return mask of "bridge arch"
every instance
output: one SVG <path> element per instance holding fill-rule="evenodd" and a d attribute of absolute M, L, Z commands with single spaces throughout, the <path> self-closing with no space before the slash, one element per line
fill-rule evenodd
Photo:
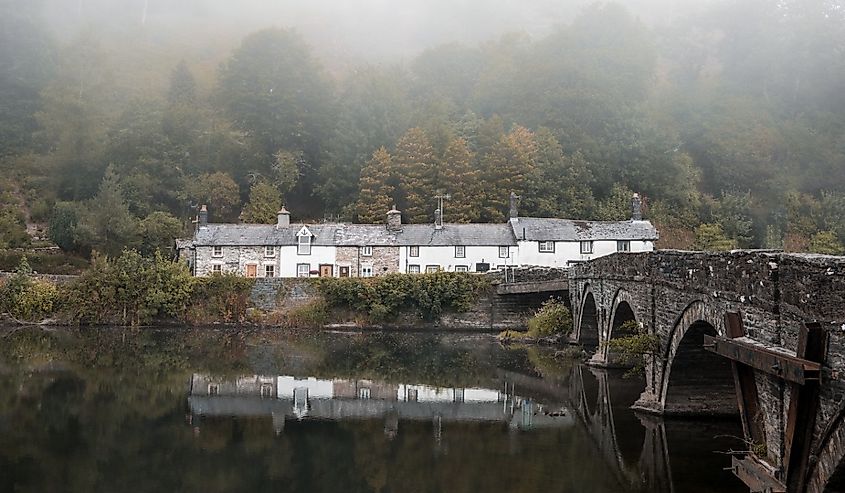
<path fill-rule="evenodd" d="M 602 325 L 599 316 L 598 305 L 591 286 L 587 283 L 583 289 L 579 305 L 578 319 L 576 325 L 575 337 L 576 341 L 588 350 L 596 350 L 599 346 L 601 338 L 601 329 Z"/>
<path fill-rule="evenodd" d="M 700 414 L 723 415 L 732 415 L 737 413 L 733 375 L 729 360 L 703 349 L 704 335 L 725 337 L 724 317 L 719 314 L 717 309 L 709 308 L 702 300 L 695 300 L 686 307 L 673 326 L 668 338 L 668 344 L 663 350 L 664 371 L 662 373 L 660 400 L 663 413 L 669 415 Z"/>
<path fill-rule="evenodd" d="M 642 323 L 643 318 L 638 312 L 638 306 L 633 296 L 623 288 L 619 288 L 615 294 L 612 302 L 610 316 L 606 325 L 606 332 L 603 336 L 602 343 L 602 358 L 606 365 L 613 366 L 620 364 L 619 358 L 609 346 L 609 342 L 614 338 L 623 337 L 631 334 L 627 332 L 621 332 L 620 327 L 627 322 L 631 321 Z"/>

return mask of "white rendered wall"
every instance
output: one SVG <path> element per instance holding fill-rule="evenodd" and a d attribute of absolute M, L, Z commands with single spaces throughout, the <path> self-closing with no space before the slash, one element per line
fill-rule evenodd
<path fill-rule="evenodd" d="M 469 272 L 474 272 L 477 263 L 490 263 L 491 269 L 497 266 L 516 265 L 515 259 L 516 247 L 509 247 L 509 258 L 499 258 L 499 246 L 465 246 L 465 257 L 459 258 L 455 256 L 455 246 L 419 246 L 419 257 L 410 257 L 410 246 L 403 246 L 399 248 L 400 262 L 400 272 L 408 272 L 408 265 L 419 265 L 422 273 L 426 271 L 426 266 L 435 265 L 448 272 L 454 272 L 457 265 L 468 266 Z"/>
<path fill-rule="evenodd" d="M 281 267 L 279 277 L 297 277 L 297 265 L 301 263 L 304 264 L 309 264 L 311 271 L 318 271 L 320 265 L 327 264 L 333 266 L 333 275 L 338 276 L 336 261 L 336 246 L 316 246 L 312 245 L 310 255 L 301 255 L 297 254 L 297 246 L 285 246 L 281 247 Z M 312 277 L 318 277 L 315 273 Z"/>
<path fill-rule="evenodd" d="M 571 262 L 581 262 L 612 254 L 617 252 L 618 245 L 616 240 L 594 240 L 593 245 L 593 254 L 581 254 L 581 242 L 555 242 L 554 252 L 539 252 L 539 241 L 518 241 L 518 265 L 533 266 L 560 267 L 564 268 L 569 267 Z M 654 251 L 653 242 L 648 241 L 630 240 L 630 252 Z"/>

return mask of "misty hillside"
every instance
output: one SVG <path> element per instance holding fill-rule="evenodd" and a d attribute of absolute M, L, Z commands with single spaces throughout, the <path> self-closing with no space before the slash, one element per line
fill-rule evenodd
<path fill-rule="evenodd" d="M 523 215 L 614 220 L 628 218 L 631 193 L 639 192 L 661 233 L 660 247 L 716 249 L 760 247 L 829 253 L 845 252 L 845 9 L 837 0 L 735 0 L 715 1 L 645 0 L 595 4 L 581 0 L 360 2 L 97 0 L 0 0 L 0 248 L 27 247 L 44 235 L 67 251 L 87 256 L 94 250 L 114 255 L 126 246 L 151 251 L 188 231 L 198 204 L 208 203 L 214 221 L 271 222 L 283 201 L 298 219 L 376 221 L 395 203 L 413 223 L 431 221 L 438 191 L 451 192 L 448 221 L 503 221 L 509 192 L 521 194 Z"/>

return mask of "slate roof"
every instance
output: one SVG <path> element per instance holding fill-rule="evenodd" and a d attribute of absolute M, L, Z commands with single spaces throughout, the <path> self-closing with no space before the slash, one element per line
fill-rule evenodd
<path fill-rule="evenodd" d="M 297 244 L 297 234 L 305 225 L 313 235 L 312 245 L 319 246 L 514 246 L 518 237 L 530 241 L 633 240 L 651 240 L 659 238 L 653 225 L 647 221 L 604 222 L 538 218 L 520 218 L 503 224 L 445 224 L 443 228 L 438 230 L 431 224 L 403 224 L 400 232 L 389 232 L 384 225 L 372 224 L 327 223 L 317 224 L 294 224 L 280 228 L 275 225 L 237 224 L 210 224 L 198 230 L 192 243 L 197 246 L 281 246 Z"/>
<path fill-rule="evenodd" d="M 511 219 L 510 223 L 513 233 L 518 240 L 537 241 L 576 241 L 599 240 L 658 240 L 658 233 L 655 227 L 648 221 L 618 221 L 614 222 L 590 221 L 549 218 L 535 218 L 521 217 L 517 219 Z"/>
<path fill-rule="evenodd" d="M 452 246 L 456 245 L 473 246 L 515 246 L 516 242 L 511 229 L 507 224 L 457 224 L 449 223 L 444 225 L 442 229 L 438 230 L 431 224 L 404 224 L 402 232 L 398 236 L 399 244 L 405 246 Z"/>

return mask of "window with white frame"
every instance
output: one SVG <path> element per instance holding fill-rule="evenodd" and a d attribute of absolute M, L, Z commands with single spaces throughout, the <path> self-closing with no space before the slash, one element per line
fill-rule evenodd
<path fill-rule="evenodd" d="M 455 272 L 468 272 L 469 270 L 468 266 L 464 265 L 456 265 L 455 268 Z"/>
<path fill-rule="evenodd" d="M 539 252 L 544 253 L 554 253 L 555 249 L 555 245 L 553 241 L 540 241 L 538 245 L 538 248 Z"/>
<path fill-rule="evenodd" d="M 373 277 L 373 266 L 371 265 L 362 265 L 361 268 L 361 276 L 366 278 Z"/>
<path fill-rule="evenodd" d="M 419 257 L 419 246 L 410 246 L 409 249 L 409 257 Z"/>
<path fill-rule="evenodd" d="M 310 275 L 310 264 L 304 263 L 299 263 L 301 264 L 297 264 L 297 277 L 309 277 Z"/>
<path fill-rule="evenodd" d="M 426 273 L 435 273 L 439 272 L 440 268 L 440 266 L 438 265 L 427 265 L 426 268 Z"/>
<path fill-rule="evenodd" d="M 408 268 L 408 273 L 413 274 L 418 274 L 421 272 L 420 265 L 409 265 Z"/>
<path fill-rule="evenodd" d="M 311 255 L 311 241 L 312 237 L 309 235 L 302 235 L 298 237 L 297 252 L 298 255 Z"/>
<path fill-rule="evenodd" d="M 221 246 L 213 246 L 212 249 L 212 257 L 222 257 L 223 255 L 223 247 Z"/>
<path fill-rule="evenodd" d="M 213 264 L 211 270 L 212 274 L 222 274 L 222 265 L 220 264 Z"/>
<path fill-rule="evenodd" d="M 265 246 L 265 251 L 264 253 L 265 257 L 274 257 L 276 254 L 276 250 L 275 246 Z"/>
<path fill-rule="evenodd" d="M 455 246 L 455 257 L 458 258 L 465 258 L 466 254 L 466 250 L 465 246 L 459 245 L 461 246 Z"/>
<path fill-rule="evenodd" d="M 581 241 L 580 244 L 580 253 L 583 254 L 592 254 L 593 252 L 593 241 Z"/>
<path fill-rule="evenodd" d="M 617 241 L 617 251 L 620 252 L 630 252 L 631 250 L 631 245 L 629 240 L 619 240 L 621 241 Z"/>
<path fill-rule="evenodd" d="M 499 258 L 508 258 L 509 256 L 509 247 L 507 246 L 500 246 L 498 250 L 498 254 Z"/>
<path fill-rule="evenodd" d="M 363 400 L 370 399 L 371 397 L 371 392 L 370 388 L 359 388 L 358 393 L 358 398 Z"/>
<path fill-rule="evenodd" d="M 275 276 L 275 265 L 265 265 L 265 277 L 270 278 L 276 277 Z"/>
<path fill-rule="evenodd" d="M 361 255 L 367 257 L 369 257 L 373 255 L 373 247 L 371 246 L 365 246 L 361 247 Z"/>

